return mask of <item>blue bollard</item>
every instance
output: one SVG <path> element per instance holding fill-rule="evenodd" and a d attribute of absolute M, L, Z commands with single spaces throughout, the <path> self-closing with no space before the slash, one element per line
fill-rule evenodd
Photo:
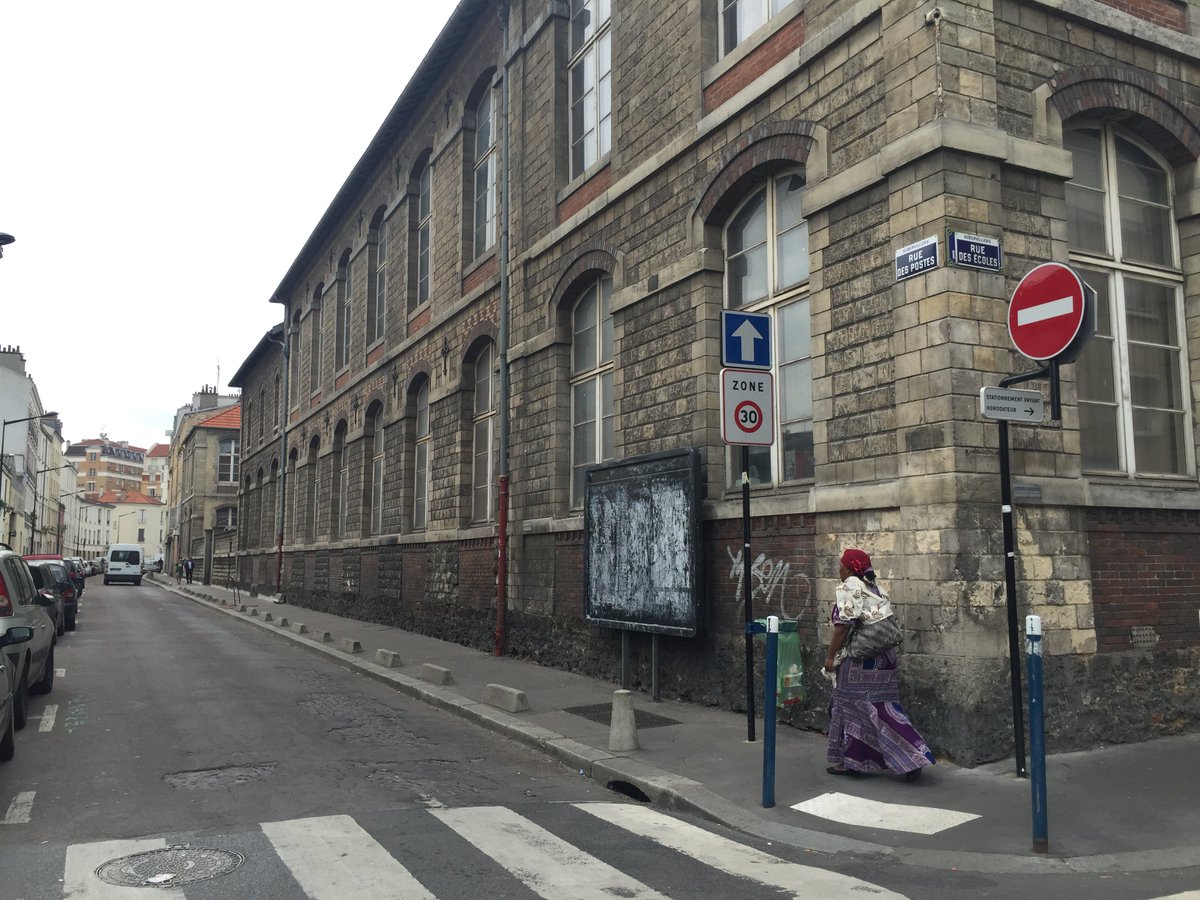
<path fill-rule="evenodd" d="M 1043 663 L 1041 618 L 1035 615 L 1026 616 L 1026 655 L 1028 690 L 1031 787 L 1033 837 L 1033 851 L 1039 853 L 1048 853 L 1048 830 L 1046 792 Z"/>
<path fill-rule="evenodd" d="M 776 698 L 778 658 L 779 622 L 778 616 L 767 616 L 764 687 L 763 766 L 763 807 L 770 808 L 775 806 L 774 786 L 775 778 Z"/>

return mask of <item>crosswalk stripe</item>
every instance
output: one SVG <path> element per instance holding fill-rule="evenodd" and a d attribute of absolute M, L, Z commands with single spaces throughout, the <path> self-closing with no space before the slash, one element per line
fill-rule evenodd
<path fill-rule="evenodd" d="M 67 850 L 64 871 L 63 892 L 64 900 L 146 900 L 148 891 L 143 887 L 124 887 L 107 884 L 99 879 L 95 872 L 98 867 L 111 860 L 131 855 L 165 848 L 167 844 L 163 839 L 145 839 L 141 840 L 120 840 L 71 845 Z M 182 890 L 167 888 L 153 891 L 154 900 L 185 900 Z"/>
<path fill-rule="evenodd" d="M 907 900 L 902 895 L 862 880 L 823 869 L 786 861 L 642 806 L 598 803 L 577 803 L 576 807 L 618 827 L 653 840 L 666 847 L 678 851 L 725 873 L 784 891 L 792 898 L 820 897 L 824 900 Z"/>
<path fill-rule="evenodd" d="M 261 829 L 305 892 L 313 900 L 437 900 L 409 872 L 349 816 L 339 815 L 261 824 Z"/>
<path fill-rule="evenodd" d="M 58 709 L 57 704 L 48 704 L 44 707 L 39 726 L 39 732 L 51 732 L 54 726 Z"/>
<path fill-rule="evenodd" d="M 794 810 L 845 824 L 881 829 L 931 835 L 977 818 L 977 814 L 921 806 L 885 803 L 835 792 L 830 792 L 792 806 Z"/>
<path fill-rule="evenodd" d="M 0 820 L 0 824 L 25 824 L 30 822 L 33 804 L 36 792 L 31 791 L 18 793 L 10 803 L 4 819 Z"/>
<path fill-rule="evenodd" d="M 569 897 L 573 900 L 611 900 L 614 896 L 634 900 L 668 900 L 663 895 L 557 837 L 531 821 L 504 807 L 474 807 L 476 808 L 429 810 L 433 815 L 507 870 L 540 896 L 552 900 Z"/>

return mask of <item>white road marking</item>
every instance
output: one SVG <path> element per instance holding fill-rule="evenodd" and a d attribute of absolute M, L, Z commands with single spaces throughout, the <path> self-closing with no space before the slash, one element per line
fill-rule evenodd
<path fill-rule="evenodd" d="M 885 803 L 834 792 L 830 792 L 794 805 L 790 808 L 812 815 L 849 825 L 930 835 L 937 833 L 978 818 L 976 814 L 921 806 Z"/>
<path fill-rule="evenodd" d="M 820 868 L 789 862 L 753 848 L 719 836 L 646 807 L 622 804 L 594 803 L 578 803 L 578 808 L 619 827 L 657 842 L 728 874 L 778 889 L 785 896 L 795 898 L 821 897 L 825 900 L 905 900 L 904 896 L 865 881 Z"/>
<path fill-rule="evenodd" d="M 1049 319 L 1071 314 L 1074 308 L 1074 299 L 1069 296 L 1017 310 L 1017 326 L 1032 324 Z"/>
<path fill-rule="evenodd" d="M 410 873 L 349 816 L 328 816 L 261 824 L 261 828 L 308 897 L 314 900 L 437 900 Z"/>
<path fill-rule="evenodd" d="M 0 824 L 25 824 L 30 822 L 33 804 L 36 792 L 19 792 L 10 803 L 5 817 Z"/>
<path fill-rule="evenodd" d="M 148 892 L 144 887 L 127 887 L 111 885 L 100 880 L 96 873 L 97 867 L 114 859 L 155 850 L 165 849 L 167 845 L 163 839 L 144 839 L 140 840 L 120 840 L 77 844 L 68 846 L 64 868 L 63 893 L 64 900 L 147 900 Z M 180 889 L 159 888 L 149 893 L 155 900 L 184 900 L 184 893 Z"/>
<path fill-rule="evenodd" d="M 582 851 L 514 812 L 502 807 L 479 807 L 449 810 L 430 810 L 432 814 L 519 879 L 531 890 L 547 900 L 611 900 L 614 896 L 634 900 L 668 900 L 664 896 L 596 858 Z"/>
<path fill-rule="evenodd" d="M 55 677 L 60 678 L 65 677 L 66 673 L 65 668 L 55 668 Z"/>
<path fill-rule="evenodd" d="M 44 707 L 39 726 L 39 732 L 51 732 L 55 723 L 58 708 L 57 704 L 49 704 Z"/>

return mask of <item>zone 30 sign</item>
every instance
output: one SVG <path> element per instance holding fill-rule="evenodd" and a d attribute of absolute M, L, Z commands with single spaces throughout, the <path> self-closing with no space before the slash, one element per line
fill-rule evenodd
<path fill-rule="evenodd" d="M 736 445 L 770 445 L 774 443 L 774 394 L 772 373 L 765 371 L 724 368 L 721 375 L 722 436 L 726 443 Z"/>

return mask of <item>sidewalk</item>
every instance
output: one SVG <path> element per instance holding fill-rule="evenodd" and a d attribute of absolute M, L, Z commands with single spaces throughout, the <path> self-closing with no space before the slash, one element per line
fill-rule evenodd
<path fill-rule="evenodd" d="M 157 577 L 154 584 L 351 667 L 398 690 L 512 738 L 538 747 L 590 778 L 625 792 L 631 787 L 663 806 L 693 812 L 740 831 L 814 851 L 885 855 L 900 863 L 993 873 L 1134 872 L 1200 866 L 1200 811 L 1192 795 L 1200 765 L 1200 734 L 1048 757 L 1047 798 L 1050 854 L 1032 853 L 1030 781 L 1016 778 L 1012 759 L 967 770 L 942 761 L 913 785 L 887 774 L 853 779 L 827 775 L 824 735 L 783 727 L 777 729 L 775 808 L 762 807 L 762 721 L 756 724 L 756 743 L 746 742 L 746 715 L 634 694 L 639 750 L 609 753 L 609 708 L 616 685 L 510 658 L 498 658 L 474 649 L 390 627 L 364 623 L 202 584 L 176 586 L 170 577 Z M 830 818 L 851 807 L 860 816 L 873 802 L 926 808 L 935 829 L 953 812 L 979 816 L 932 833 L 843 824 Z M 489 684 L 524 692 L 529 710 L 509 713 L 481 701 Z M 912 810 L 892 810 L 878 820 L 893 825 Z M 393 651 L 401 665 L 380 664 L 379 650 Z M 453 682 L 441 686 L 426 679 L 442 674 L 446 669 Z M 805 802 L 822 806 L 812 814 L 791 808 Z M 867 802 L 848 802 L 847 794 Z"/>

